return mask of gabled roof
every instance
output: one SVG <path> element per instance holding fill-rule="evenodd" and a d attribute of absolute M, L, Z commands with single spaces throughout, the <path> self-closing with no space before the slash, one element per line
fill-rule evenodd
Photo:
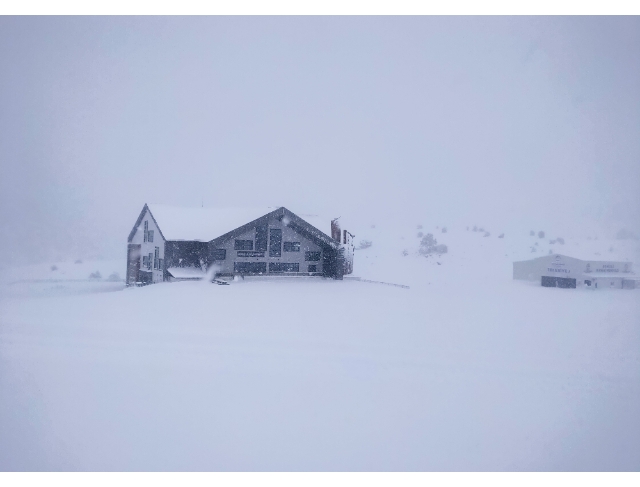
<path fill-rule="evenodd" d="M 302 235 L 314 241 L 321 246 L 336 249 L 340 247 L 339 243 L 316 227 L 310 224 L 284 207 L 281 207 L 276 210 L 272 211 L 253 221 L 251 221 L 226 233 L 219 236 L 211 241 L 211 245 L 215 246 L 224 241 L 239 235 L 260 224 L 267 224 L 271 218 L 276 218 L 280 220 L 286 220 L 286 224 Z"/>
<path fill-rule="evenodd" d="M 136 231 L 140 224 L 146 212 L 149 208 L 147 204 L 145 204 L 136 221 L 128 237 L 128 242 L 131 242 L 134 236 Z M 150 212 L 152 218 L 157 228 L 158 228 L 163 239 L 166 240 L 157 222 L 154 217 Z"/>
<path fill-rule="evenodd" d="M 215 208 L 195 208 L 175 207 L 155 204 L 149 205 L 145 204 L 127 240 L 131 241 L 147 209 L 148 209 L 162 236 L 165 241 L 196 241 L 216 243 L 241 234 L 257 225 L 267 223 L 270 218 L 288 219 L 287 224 L 303 235 L 315 241 L 320 245 L 335 248 L 339 248 L 339 243 L 334 240 L 321 230 L 283 207 L 277 208 L 254 208 L 250 209 L 236 208 L 219 209 Z M 330 221 L 326 222 L 317 219 L 325 228 L 330 229 Z"/>

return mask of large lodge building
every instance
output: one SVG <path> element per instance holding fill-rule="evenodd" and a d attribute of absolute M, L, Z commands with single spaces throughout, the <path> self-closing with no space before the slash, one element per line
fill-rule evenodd
<path fill-rule="evenodd" d="M 212 266 L 216 277 L 255 275 L 300 275 L 329 277 L 339 279 L 353 271 L 354 236 L 341 228 L 337 220 L 326 221 L 314 216 L 299 217 L 283 207 L 275 209 L 230 209 L 184 208 L 145 204 L 128 238 L 126 285 L 146 284 L 183 279 L 201 279 Z"/>

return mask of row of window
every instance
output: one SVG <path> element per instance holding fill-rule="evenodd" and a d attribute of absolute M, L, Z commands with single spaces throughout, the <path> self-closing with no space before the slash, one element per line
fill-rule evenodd
<path fill-rule="evenodd" d="M 148 229 L 148 221 L 144 221 L 144 242 L 153 242 L 154 235 L 154 231 Z"/>
<path fill-rule="evenodd" d="M 267 262 L 234 262 L 234 272 L 244 274 L 265 274 L 267 270 Z M 293 263 L 271 262 L 268 267 L 270 273 L 300 272 L 300 263 Z M 317 272 L 317 265 L 309 265 L 307 269 L 308 273 Z"/>
<path fill-rule="evenodd" d="M 272 229 L 270 233 L 269 257 L 281 257 L 281 248 L 285 252 L 301 252 L 301 242 L 286 242 L 282 243 L 282 231 L 278 229 Z M 236 254 L 240 257 L 264 257 L 263 251 L 256 249 L 256 251 L 253 250 L 253 240 L 244 240 L 236 239 L 234 243 L 234 250 L 240 251 Z M 316 251 L 314 252 L 305 252 L 305 261 L 320 261 L 322 252 Z M 214 260 L 224 260 L 224 258 Z"/>
<path fill-rule="evenodd" d="M 164 259 L 159 258 L 159 247 L 155 247 L 154 254 L 150 253 L 148 255 L 142 256 L 142 267 L 147 269 L 151 271 L 152 265 L 154 270 L 163 270 L 163 263 Z"/>

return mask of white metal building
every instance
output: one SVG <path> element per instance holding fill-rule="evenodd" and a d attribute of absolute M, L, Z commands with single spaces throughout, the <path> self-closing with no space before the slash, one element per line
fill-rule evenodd
<path fill-rule="evenodd" d="M 577 285 L 598 288 L 634 288 L 636 279 L 633 269 L 633 263 L 629 261 L 605 261 L 583 260 L 558 254 L 553 254 L 529 260 L 513 262 L 513 279 L 538 281 L 545 285 L 564 287 L 576 287 Z"/>

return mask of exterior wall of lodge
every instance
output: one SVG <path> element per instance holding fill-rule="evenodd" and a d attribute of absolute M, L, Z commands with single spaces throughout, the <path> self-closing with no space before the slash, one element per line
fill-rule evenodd
<path fill-rule="evenodd" d="M 155 223 L 148 210 L 146 210 L 140 223 L 135 232 L 134 236 L 129 244 L 137 244 L 141 246 L 139 254 L 140 264 L 139 272 L 151 273 L 151 282 L 155 283 L 164 281 L 165 243 L 160 232 Z"/>
<path fill-rule="evenodd" d="M 267 274 L 277 274 L 297 272 L 305 274 L 309 272 L 319 274 L 323 272 L 323 261 L 324 253 L 322 247 L 298 233 L 276 218 L 271 218 L 268 223 L 267 240 L 267 250 L 256 250 L 257 228 L 253 228 L 240 235 L 233 237 L 217 245 L 215 249 L 210 249 L 210 263 L 220 266 L 219 274 L 251 273 L 241 271 L 243 263 L 263 263 Z M 272 230 L 281 230 L 280 256 L 271 255 Z M 236 240 L 250 242 L 245 251 L 236 249 Z M 319 254 L 319 259 L 315 261 L 305 260 L 306 252 L 313 252 Z M 295 251 L 285 251 L 285 243 L 299 243 L 299 247 L 295 245 L 290 246 L 299 249 Z M 216 250 L 224 250 L 225 260 L 219 259 Z M 298 271 L 292 270 L 297 265 Z M 283 264 L 292 264 L 287 267 Z"/>

